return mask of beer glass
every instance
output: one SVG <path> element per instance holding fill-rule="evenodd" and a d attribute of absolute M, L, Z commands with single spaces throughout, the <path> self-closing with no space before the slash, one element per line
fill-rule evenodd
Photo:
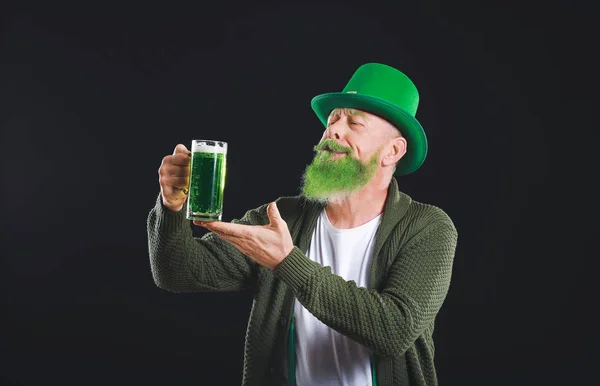
<path fill-rule="evenodd" d="M 208 140 L 193 140 L 191 147 L 191 157 L 190 180 L 187 204 L 186 217 L 189 220 L 212 221 L 220 221 L 222 217 L 222 213 L 226 167 L 227 143 L 222 141 Z"/>

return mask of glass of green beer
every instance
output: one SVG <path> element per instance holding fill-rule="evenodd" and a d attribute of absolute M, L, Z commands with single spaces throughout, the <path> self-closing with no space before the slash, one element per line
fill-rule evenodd
<path fill-rule="evenodd" d="M 188 195 L 186 217 L 188 220 L 211 221 L 221 221 L 222 217 L 222 213 L 226 168 L 227 143 L 222 141 L 208 140 L 193 140 L 191 147 L 191 155 L 190 182 Z"/>

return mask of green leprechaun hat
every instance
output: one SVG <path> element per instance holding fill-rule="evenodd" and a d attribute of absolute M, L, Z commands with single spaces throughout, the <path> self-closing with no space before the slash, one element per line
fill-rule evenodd
<path fill-rule="evenodd" d="M 428 142 L 424 131 L 420 123 L 415 117 L 419 100 L 419 95 L 416 87 L 413 83 L 404 73 L 390 66 L 378 63 L 368 63 L 359 67 L 351 78 L 342 92 L 325 93 L 314 97 L 311 102 L 312 107 L 322 124 L 326 127 L 328 116 L 334 108 L 352 108 L 368 112 L 385 119 L 398 128 L 407 141 L 407 152 L 398 163 L 395 174 L 399 176 L 409 174 L 417 170 L 423 163 L 426 157 L 428 149 Z"/>

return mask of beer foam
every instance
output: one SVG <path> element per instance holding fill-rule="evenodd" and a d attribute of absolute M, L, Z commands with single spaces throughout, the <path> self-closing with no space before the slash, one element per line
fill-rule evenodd
<path fill-rule="evenodd" d="M 203 141 L 199 143 L 193 143 L 192 146 L 192 152 L 196 152 L 217 153 L 226 153 L 227 149 L 227 144 L 222 142 L 223 146 L 220 145 L 212 146 L 207 145 L 206 142 L 218 142 L 220 141 L 213 141 L 207 140 L 209 141 Z"/>

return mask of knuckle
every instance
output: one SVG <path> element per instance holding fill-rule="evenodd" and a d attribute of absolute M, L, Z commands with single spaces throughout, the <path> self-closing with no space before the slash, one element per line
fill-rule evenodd
<path fill-rule="evenodd" d="M 183 154 L 177 154 L 172 157 L 172 163 L 178 166 L 183 167 L 187 166 L 189 163 L 189 157 Z"/>

